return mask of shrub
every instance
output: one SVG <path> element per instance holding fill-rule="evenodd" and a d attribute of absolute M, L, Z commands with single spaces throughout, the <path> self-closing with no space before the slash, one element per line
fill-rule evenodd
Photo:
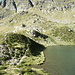
<path fill-rule="evenodd" d="M 24 35 L 12 33 L 10 33 L 6 35 L 6 43 L 10 46 L 12 46 L 12 43 L 17 42 L 18 43 L 22 43 L 26 45 L 28 41 L 27 42 L 27 37 L 24 36 Z"/>

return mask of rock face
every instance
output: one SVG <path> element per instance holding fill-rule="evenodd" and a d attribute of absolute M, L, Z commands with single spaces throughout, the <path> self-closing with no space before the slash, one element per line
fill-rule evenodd
<path fill-rule="evenodd" d="M 29 8 L 34 6 L 31 0 L 2 0 L 2 5 L 1 3 L 2 7 L 3 8 L 4 8 L 17 11 L 23 11 L 29 9 Z"/>
<path fill-rule="evenodd" d="M 0 0 L 0 6 L 2 2 Z"/>
<path fill-rule="evenodd" d="M 4 8 L 6 5 L 6 0 L 2 0 L 2 7 Z"/>
<path fill-rule="evenodd" d="M 44 9 L 49 12 L 53 10 L 63 10 L 67 9 L 72 8 L 75 6 L 75 2 L 71 2 L 66 4 L 65 3 L 66 0 L 56 1 L 58 0 L 2 0 L 2 4 L 1 2 L 2 7 L 7 9 L 14 10 L 18 12 L 19 11 L 24 11 L 28 9 L 37 5 L 38 5 L 39 9 L 43 10 Z M 67 2 L 68 2 L 68 1 L 67 0 Z M 60 5 L 60 6 L 59 7 L 59 5 Z M 63 6 L 62 7 L 62 5 L 63 5 Z"/>
<path fill-rule="evenodd" d="M 34 6 L 31 1 L 32 0 L 18 0 L 17 4 L 16 2 L 17 7 L 17 11 L 23 11 L 28 9 Z"/>
<path fill-rule="evenodd" d="M 37 31 L 33 30 L 33 33 L 32 33 L 34 37 L 40 37 L 44 39 L 48 38 L 48 36 L 40 33 Z"/>
<path fill-rule="evenodd" d="M 14 0 L 2 0 L 2 5 L 3 9 L 5 7 L 8 9 L 17 11 L 17 9 L 16 4 Z"/>

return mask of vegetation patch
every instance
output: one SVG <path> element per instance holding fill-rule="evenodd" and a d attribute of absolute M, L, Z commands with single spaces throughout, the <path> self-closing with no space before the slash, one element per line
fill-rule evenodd
<path fill-rule="evenodd" d="M 32 56 L 28 57 L 26 56 L 21 63 L 21 64 L 26 65 L 37 65 L 42 64 L 45 60 L 45 58 L 43 52 L 40 52 L 40 54 L 36 56 Z"/>
<path fill-rule="evenodd" d="M 52 35 L 56 37 L 58 36 L 62 39 L 61 40 L 69 42 L 74 42 L 75 44 L 75 33 L 72 29 L 67 26 L 63 26 L 61 27 L 56 27 L 56 28 L 52 30 Z"/>
<path fill-rule="evenodd" d="M 21 34 L 13 33 L 8 33 L 5 37 L 5 39 L 4 46 L 1 46 L 5 49 L 3 50 L 2 51 L 3 55 L 4 55 L 1 59 L 1 61 L 6 61 L 4 62 L 8 65 L 4 66 L 2 65 L 0 66 L 1 74 L 6 75 L 12 75 L 16 74 L 27 75 L 38 75 L 36 74 L 40 75 L 39 73 L 33 70 L 28 66 L 33 65 L 38 65 L 43 63 L 45 59 L 44 55 L 42 51 L 43 51 L 45 47 L 35 42 L 29 38 Z M 18 62 L 16 61 L 15 63 L 15 59 L 19 61 Z M 41 73 L 41 75 L 44 75 L 44 74 Z M 13 59 L 14 57 L 14 61 L 12 61 Z"/>

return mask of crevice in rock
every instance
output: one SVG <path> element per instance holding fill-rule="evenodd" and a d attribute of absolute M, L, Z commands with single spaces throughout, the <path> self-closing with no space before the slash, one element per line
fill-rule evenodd
<path fill-rule="evenodd" d="M 34 6 L 31 0 L 28 0 L 31 6 L 34 7 Z"/>
<path fill-rule="evenodd" d="M 0 6 L 2 3 L 2 1 L 0 1 Z"/>
<path fill-rule="evenodd" d="M 15 8 L 15 9 L 17 13 L 17 7 L 15 1 L 13 1 L 13 4 Z"/>
<path fill-rule="evenodd" d="M 6 5 L 6 0 L 2 0 L 2 7 L 3 9 Z"/>

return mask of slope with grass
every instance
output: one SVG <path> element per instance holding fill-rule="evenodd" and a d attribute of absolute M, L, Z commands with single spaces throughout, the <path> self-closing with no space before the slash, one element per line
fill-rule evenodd
<path fill-rule="evenodd" d="M 12 51 L 11 49 L 13 48 L 9 47 L 8 46 L 8 44 L 6 44 L 7 46 L 10 50 L 8 51 L 12 52 L 10 51 L 16 52 L 16 48 L 15 50 L 16 47 L 18 52 L 22 51 L 21 52 L 21 53 L 23 56 L 18 59 L 19 61 L 19 62 L 17 61 L 17 66 L 14 61 L 16 61 L 14 58 L 16 55 L 17 54 L 13 53 L 14 54 L 13 58 L 12 58 L 12 54 L 10 59 L 12 59 L 13 60 L 8 61 L 6 65 L 0 66 L 1 70 L 1 72 L 0 73 L 6 75 L 7 74 L 15 75 L 15 73 L 19 75 L 19 74 L 26 75 L 37 75 L 35 74 L 42 75 L 46 75 L 46 74 L 42 69 L 40 70 L 32 68 L 30 68 L 30 65 L 36 65 L 41 64 L 43 63 L 45 59 L 44 55 L 42 51 L 38 52 L 38 50 L 42 50 L 41 49 L 42 44 L 45 47 L 53 45 L 75 45 L 75 9 L 75 1 L 73 0 L 52 0 L 49 2 L 44 1 L 46 0 L 32 0 L 34 7 L 33 7 L 29 9 L 24 11 L 20 11 L 16 13 L 15 12 L 11 10 L 7 10 L 6 8 L 1 8 L 0 6 L 0 45 L 4 45 L 5 43 L 6 35 L 12 33 L 17 35 L 17 34 L 25 36 L 29 39 L 32 45 L 29 47 L 28 47 L 27 43 L 24 42 L 24 39 L 20 38 L 23 40 L 20 42 L 22 44 L 17 44 L 19 43 L 18 41 L 20 40 L 14 41 L 19 38 L 19 36 L 15 37 L 11 36 L 13 39 L 11 40 L 10 41 L 8 37 L 8 41 L 10 46 L 14 46 L 14 48 Z M 18 50 L 18 49 L 22 49 L 23 46 L 24 47 L 27 49 L 29 49 L 30 48 L 31 52 L 28 52 L 25 56 L 25 52 L 24 55 L 23 55 L 23 51 L 25 50 Z M 19 0 L 15 0 L 16 3 Z M 41 46 L 39 47 L 38 47 L 40 43 Z M 11 62 L 14 62 L 14 66 L 12 63 Z M 11 41 L 13 41 L 12 43 L 11 45 Z M 13 65 L 11 67 L 11 63 Z M 20 55 L 16 56 L 19 57 L 19 56 Z M 5 51 L 6 52 L 9 50 Z M 11 69 L 11 74 L 10 72 Z M 35 44 L 36 42 L 36 46 Z M 21 48 L 19 48 L 20 46 Z M 2 49 L 1 47 L 0 49 Z M 8 64 L 10 64 L 9 66 Z M 23 68 L 24 66 L 24 70 Z M 17 39 L 14 39 L 15 38 Z M 30 55 L 32 56 L 29 56 Z"/>

